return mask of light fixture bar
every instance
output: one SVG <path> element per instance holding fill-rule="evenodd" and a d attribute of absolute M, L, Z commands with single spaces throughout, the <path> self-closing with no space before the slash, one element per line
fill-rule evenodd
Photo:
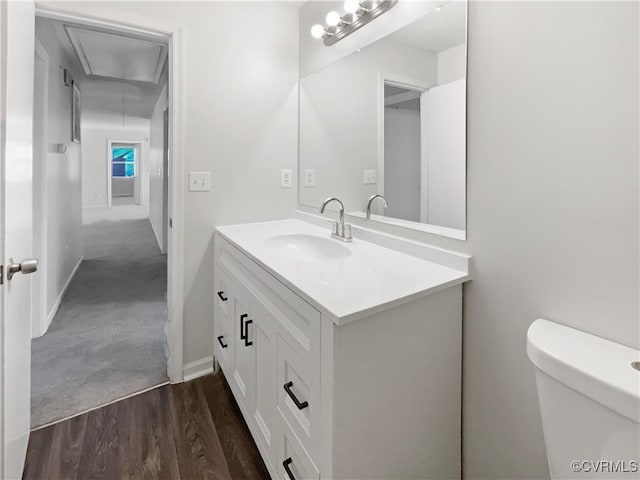
<path fill-rule="evenodd" d="M 350 23 L 345 17 L 352 17 L 352 14 L 346 14 L 342 19 L 345 25 L 334 27 L 327 31 L 328 35 L 324 35 L 323 42 L 326 46 L 330 46 L 336 43 L 370 22 L 390 9 L 397 4 L 399 0 L 383 0 L 373 6 L 367 8 L 367 4 L 373 2 L 361 2 L 361 13 L 358 15 L 354 15 L 355 19 Z"/>

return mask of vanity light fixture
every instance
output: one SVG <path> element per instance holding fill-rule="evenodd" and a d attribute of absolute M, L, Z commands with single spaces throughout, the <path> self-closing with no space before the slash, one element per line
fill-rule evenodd
<path fill-rule="evenodd" d="M 344 6 L 345 14 L 341 16 L 338 12 L 334 11 L 329 12 L 325 19 L 327 28 L 320 24 L 313 25 L 311 29 L 311 35 L 317 39 L 323 39 L 323 43 L 327 46 L 332 45 L 349 35 L 390 9 L 399 1 L 397 0 L 346 0 Z"/>

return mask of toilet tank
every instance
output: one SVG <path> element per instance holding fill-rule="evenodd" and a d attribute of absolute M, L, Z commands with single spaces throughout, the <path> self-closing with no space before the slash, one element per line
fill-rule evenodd
<path fill-rule="evenodd" d="M 538 319 L 530 326 L 527 336 L 527 354 L 535 366 L 538 395 L 551 478 L 556 479 L 617 479 L 640 479 L 640 371 L 634 368 L 634 362 L 640 362 L 640 351 L 546 320 Z"/>

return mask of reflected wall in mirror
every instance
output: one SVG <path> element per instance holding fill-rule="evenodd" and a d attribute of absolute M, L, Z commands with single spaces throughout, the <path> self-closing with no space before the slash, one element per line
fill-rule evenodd
<path fill-rule="evenodd" d="M 302 78 L 300 86 L 300 203 L 317 208 L 326 197 L 336 196 L 343 201 L 349 214 L 364 217 L 368 198 L 375 194 L 383 194 L 388 203 L 387 209 L 381 200 L 372 203 L 372 220 L 408 227 L 460 239 L 465 239 L 466 166 L 466 2 L 450 2 L 432 7 L 424 14 L 390 34 Z"/>

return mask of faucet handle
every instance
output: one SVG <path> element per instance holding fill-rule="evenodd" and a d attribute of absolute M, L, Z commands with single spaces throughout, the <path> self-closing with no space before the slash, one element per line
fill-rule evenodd
<path fill-rule="evenodd" d="M 339 231 L 339 222 L 337 221 L 329 220 L 328 222 L 332 224 L 332 235 L 338 235 Z"/>

